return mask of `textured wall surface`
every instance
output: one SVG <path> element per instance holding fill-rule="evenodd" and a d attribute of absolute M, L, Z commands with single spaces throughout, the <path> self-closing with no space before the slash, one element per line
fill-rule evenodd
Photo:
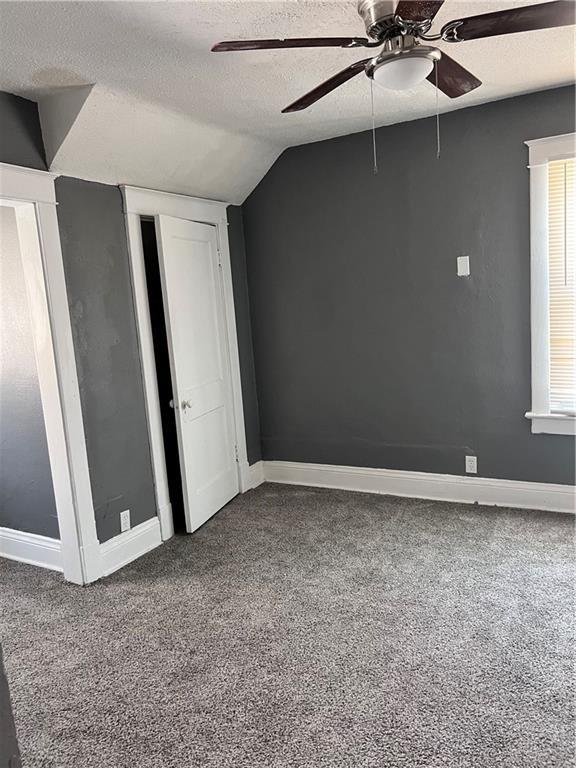
<path fill-rule="evenodd" d="M 8 163 L 43 170 L 47 169 L 37 106 L 35 102 L 4 92 L 0 91 L 0 162 Z"/>
<path fill-rule="evenodd" d="M 543 92 L 442 115 L 442 159 L 436 160 L 433 118 L 378 129 L 379 174 L 372 174 L 371 135 L 364 133 L 290 149 L 284 153 L 244 205 L 249 286 L 264 458 L 464 474 L 464 454 L 477 454 L 480 476 L 563 483 L 574 482 L 574 439 L 565 436 L 533 435 L 524 414 L 530 407 L 530 270 L 528 153 L 523 141 L 574 131 L 574 95 L 571 87 Z M 456 257 L 470 255 L 471 277 L 456 277 Z"/>
<path fill-rule="evenodd" d="M 98 536 L 103 542 L 120 532 L 119 512 L 130 508 L 132 527 L 156 515 L 156 507 L 135 319 L 121 194 L 118 188 L 61 176 L 56 182 L 59 223 L 77 367 Z"/>
<path fill-rule="evenodd" d="M 14 209 L 0 206 L 0 526 L 52 537 L 59 538 L 59 531 L 35 354 L 33 334 L 19 244 Z"/>

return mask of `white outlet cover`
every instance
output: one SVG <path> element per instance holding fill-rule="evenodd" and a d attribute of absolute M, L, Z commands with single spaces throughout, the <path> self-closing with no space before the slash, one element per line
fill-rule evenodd
<path fill-rule="evenodd" d="M 468 256 L 458 256 L 457 259 L 457 276 L 470 276 L 470 264 Z"/>
<path fill-rule="evenodd" d="M 130 530 L 131 526 L 130 515 L 130 509 L 120 512 L 120 524 L 121 532 L 126 532 L 124 531 Z"/>
<path fill-rule="evenodd" d="M 477 456 L 466 456 L 465 461 L 466 473 L 477 474 Z"/>

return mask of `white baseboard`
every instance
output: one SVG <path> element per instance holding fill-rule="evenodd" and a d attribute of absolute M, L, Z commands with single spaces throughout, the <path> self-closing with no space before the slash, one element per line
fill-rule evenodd
<path fill-rule="evenodd" d="M 60 540 L 7 528 L 0 527 L 0 556 L 21 562 L 58 571 L 63 571 L 61 552 L 61 545 Z"/>
<path fill-rule="evenodd" d="M 264 461 L 259 461 L 249 466 L 248 477 L 249 487 L 250 489 L 255 488 L 262 484 L 265 480 L 264 469 Z"/>
<path fill-rule="evenodd" d="M 107 576 L 158 546 L 162 543 L 159 519 L 154 517 L 117 536 L 116 536 L 100 545 L 102 564 L 102 576 Z"/>
<path fill-rule="evenodd" d="M 575 487 L 566 485 L 435 474 L 418 472 L 289 462 L 267 461 L 263 463 L 265 481 L 290 484 L 331 488 L 464 503 L 470 503 L 571 513 L 575 512 Z"/>

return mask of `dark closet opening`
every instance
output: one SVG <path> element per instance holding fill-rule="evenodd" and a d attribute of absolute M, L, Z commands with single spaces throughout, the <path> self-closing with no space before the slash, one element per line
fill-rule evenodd
<path fill-rule="evenodd" d="M 178 534 L 186 532 L 180 464 L 174 411 L 170 406 L 173 393 L 168 344 L 165 321 L 155 225 L 153 218 L 141 217 L 141 228 L 150 317 L 152 330 L 164 445 L 168 484 L 175 530 Z"/>

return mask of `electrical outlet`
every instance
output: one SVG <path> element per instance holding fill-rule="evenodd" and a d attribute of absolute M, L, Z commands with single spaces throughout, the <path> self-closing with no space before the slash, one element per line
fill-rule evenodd
<path fill-rule="evenodd" d="M 466 473 L 477 474 L 477 456 L 465 456 L 465 463 Z"/>
<path fill-rule="evenodd" d="M 121 532 L 129 531 L 131 527 L 130 516 L 130 509 L 120 512 L 120 524 Z"/>
<path fill-rule="evenodd" d="M 470 276 L 470 262 L 468 256 L 458 256 L 457 259 L 457 276 Z"/>

